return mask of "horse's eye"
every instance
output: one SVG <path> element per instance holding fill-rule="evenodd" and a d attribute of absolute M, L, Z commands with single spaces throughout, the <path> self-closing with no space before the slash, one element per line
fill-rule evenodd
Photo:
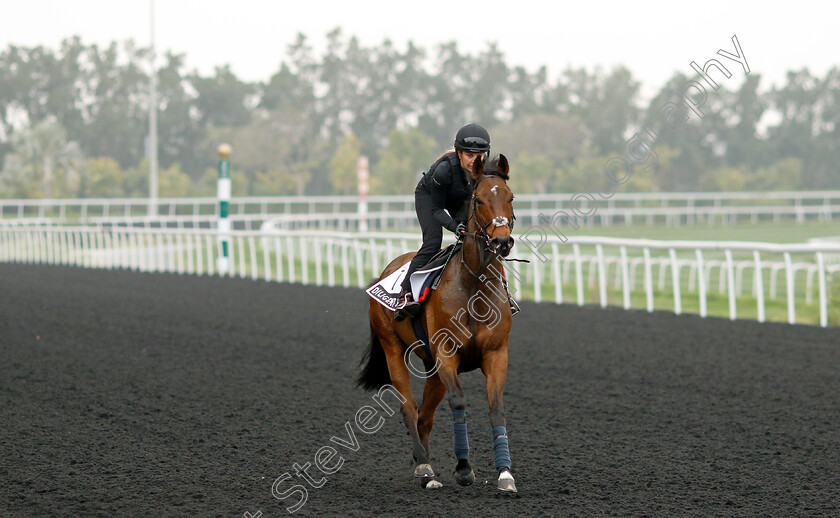
<path fill-rule="evenodd" d="M 479 205 L 484 205 L 484 203 L 481 199 L 477 198 L 475 198 L 475 203 Z"/>

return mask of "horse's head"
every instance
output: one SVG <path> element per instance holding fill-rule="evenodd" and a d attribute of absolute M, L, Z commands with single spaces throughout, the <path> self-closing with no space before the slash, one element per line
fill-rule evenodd
<path fill-rule="evenodd" d="M 509 167 L 507 159 L 504 155 L 499 154 L 492 157 L 485 163 L 483 157 L 476 160 L 474 164 L 473 174 L 477 180 L 471 203 L 471 216 L 475 221 L 478 235 L 485 238 L 488 246 L 493 252 L 505 257 L 510 253 L 514 240 L 512 236 L 512 230 L 515 218 L 512 203 L 514 196 L 506 182 L 509 178 Z"/>

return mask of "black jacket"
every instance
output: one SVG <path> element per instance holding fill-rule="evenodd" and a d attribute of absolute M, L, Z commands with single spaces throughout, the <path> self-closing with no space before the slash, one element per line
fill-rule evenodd
<path fill-rule="evenodd" d="M 458 223 L 466 223 L 470 197 L 474 187 L 473 182 L 462 169 L 456 152 L 451 152 L 442 156 L 421 179 L 416 187 L 415 194 L 428 196 L 431 202 L 432 214 L 441 225 L 450 231 L 455 232 Z"/>

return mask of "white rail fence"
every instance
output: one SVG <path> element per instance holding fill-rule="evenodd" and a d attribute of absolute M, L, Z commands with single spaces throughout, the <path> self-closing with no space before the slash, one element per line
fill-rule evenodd
<path fill-rule="evenodd" d="M 730 319 L 753 314 L 760 322 L 766 321 L 768 304 L 786 309 L 786 322 L 797 323 L 797 306 L 808 308 L 816 303 L 819 325 L 826 327 L 832 313 L 831 325 L 840 325 L 840 296 L 831 294 L 832 281 L 840 286 L 840 243 L 779 244 L 734 242 L 659 241 L 579 236 L 566 243 L 549 238 L 534 251 L 518 243 L 511 256 L 529 258 L 531 264 L 507 263 L 507 270 L 514 296 L 542 302 L 615 305 L 628 309 L 636 305 L 653 312 L 657 299 L 661 307 L 681 315 L 684 305 L 694 307 L 701 316 L 709 316 L 708 303 L 712 297 L 724 298 Z M 0 226 L 0 262 L 47 264 L 198 275 L 216 275 L 330 286 L 366 286 L 393 258 L 403 252 L 416 250 L 420 243 L 417 234 L 312 232 L 231 232 L 230 270 L 219 273 L 215 259 L 218 255 L 218 233 L 207 230 L 25 226 Z M 749 307 L 740 296 L 747 293 L 754 299 Z"/>
<path fill-rule="evenodd" d="M 561 209 L 573 216 L 572 206 L 580 205 L 580 213 L 596 209 L 589 218 L 576 218 L 590 225 L 637 224 L 689 225 L 720 222 L 724 224 L 764 220 L 780 221 L 786 219 L 802 222 L 808 220 L 832 221 L 840 216 L 840 191 L 794 191 L 782 192 L 694 193 L 617 193 L 608 199 L 593 198 L 595 202 L 580 195 L 572 204 L 573 193 L 517 196 L 515 206 L 521 224 L 537 225 L 540 215 L 550 216 Z M 153 204 L 147 199 L 115 198 L 103 199 L 0 200 L 0 221 L 26 221 L 31 224 L 51 222 L 119 226 L 194 228 L 211 228 L 218 214 L 218 200 L 214 198 L 162 198 Z M 367 216 L 358 214 L 358 198 L 351 196 L 308 196 L 304 197 L 254 197 L 234 198 L 230 203 L 230 219 L 241 229 L 253 230 L 269 219 L 277 229 L 316 229 L 357 230 L 363 218 L 372 229 L 407 229 L 416 226 L 413 196 L 371 196 L 367 198 Z"/>

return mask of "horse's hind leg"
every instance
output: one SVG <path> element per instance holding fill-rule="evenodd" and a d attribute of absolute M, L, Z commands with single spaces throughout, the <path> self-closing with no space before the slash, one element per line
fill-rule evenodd
<path fill-rule="evenodd" d="M 437 374 L 426 378 L 423 396 L 419 411 L 418 422 L 418 426 L 419 436 L 428 456 L 431 457 L 429 440 L 434 421 L 435 411 L 445 395 L 446 389 Z"/>
<path fill-rule="evenodd" d="M 411 390 L 410 383 L 410 375 L 408 369 L 403 360 L 403 343 L 394 335 L 385 337 L 379 336 L 385 353 L 392 384 L 406 400 L 401 406 L 403 420 L 412 438 L 413 446 L 413 456 L 415 463 L 414 477 L 431 478 L 435 476 L 429 462 L 427 451 L 421 442 L 418 430 L 418 406 Z"/>
<path fill-rule="evenodd" d="M 428 457 L 431 458 L 430 441 L 430 434 L 433 424 L 435 411 L 447 391 L 436 374 L 427 378 L 425 383 L 422 401 L 419 409 L 418 422 L 418 430 L 421 443 L 425 450 Z M 434 489 L 442 487 L 442 483 L 436 479 L 422 479 L 422 487 L 429 489 Z"/>

